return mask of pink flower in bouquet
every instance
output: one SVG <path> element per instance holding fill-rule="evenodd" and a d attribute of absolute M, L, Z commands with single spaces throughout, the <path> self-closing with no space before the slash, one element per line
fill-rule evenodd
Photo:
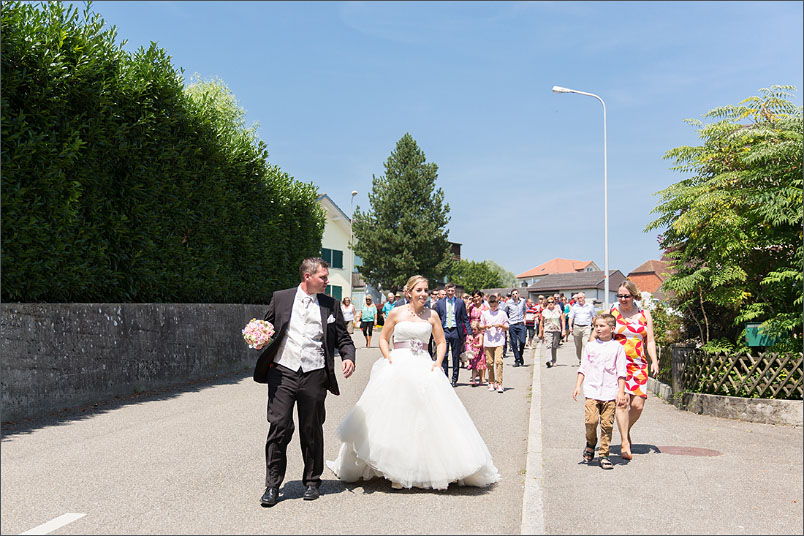
<path fill-rule="evenodd" d="M 244 339 L 250 348 L 259 350 L 268 345 L 272 342 L 272 337 L 275 333 L 274 326 L 269 322 L 262 320 L 258 320 L 253 318 L 245 327 L 242 331 Z"/>

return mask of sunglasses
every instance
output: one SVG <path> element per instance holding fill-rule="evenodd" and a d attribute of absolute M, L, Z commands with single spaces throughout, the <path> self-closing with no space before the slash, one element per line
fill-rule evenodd
<path fill-rule="evenodd" d="M 619 298 L 625 299 L 630 298 L 633 296 L 629 294 L 628 295 L 624 294 L 617 294 L 616 297 Z"/>
<path fill-rule="evenodd" d="M 550 304 L 554 304 L 556 302 L 552 301 L 549 301 L 546 303 Z"/>

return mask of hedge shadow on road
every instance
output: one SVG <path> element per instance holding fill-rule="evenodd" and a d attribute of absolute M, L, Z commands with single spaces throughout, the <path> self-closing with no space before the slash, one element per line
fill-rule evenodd
<path fill-rule="evenodd" d="M 58 409 L 48 413 L 27 419 L 16 421 L 4 421 L 0 430 L 0 438 L 4 442 L 18 435 L 31 433 L 41 428 L 60 425 L 83 420 L 130 405 L 156 401 L 168 400 L 188 392 L 198 392 L 208 388 L 229 384 L 235 384 L 252 375 L 251 369 L 234 372 L 217 374 L 203 379 L 190 380 L 123 395 L 118 395 L 111 399 L 92 402 L 81 405 Z"/>

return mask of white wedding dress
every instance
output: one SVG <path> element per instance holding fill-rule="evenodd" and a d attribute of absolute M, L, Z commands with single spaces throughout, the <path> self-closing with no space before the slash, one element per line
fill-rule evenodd
<path fill-rule="evenodd" d="M 501 479 L 487 447 L 466 410 L 440 367 L 431 370 L 434 362 L 426 351 L 432 328 L 428 321 L 402 321 L 395 324 L 394 342 L 421 341 L 419 349 L 401 348 L 391 351 L 392 364 L 382 357 L 373 364 L 369 381 L 361 397 L 339 426 L 338 435 L 342 442 L 336 461 L 327 461 L 327 466 L 343 481 L 350 482 L 380 476 L 406 487 L 446 489 L 451 482 L 472 486 L 487 486 Z"/>

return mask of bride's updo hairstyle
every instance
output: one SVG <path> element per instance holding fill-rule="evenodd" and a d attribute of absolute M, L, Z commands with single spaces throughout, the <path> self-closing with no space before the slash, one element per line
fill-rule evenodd
<path fill-rule="evenodd" d="M 410 298 L 412 291 L 419 283 L 423 282 L 428 285 L 428 279 L 420 275 L 415 275 L 410 277 L 407 282 L 405 286 L 405 293 L 407 298 Z"/>

